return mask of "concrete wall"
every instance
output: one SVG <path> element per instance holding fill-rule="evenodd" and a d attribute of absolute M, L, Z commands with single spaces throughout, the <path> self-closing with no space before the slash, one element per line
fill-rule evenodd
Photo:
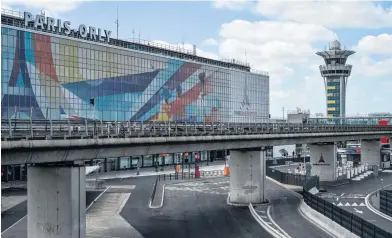
<path fill-rule="evenodd" d="M 86 200 L 85 177 L 85 167 L 48 167 L 33 166 L 28 169 L 28 233 L 28 237 L 41 238 L 57 237 L 62 238 L 83 238 L 86 234 Z"/>
<path fill-rule="evenodd" d="M 381 156 L 380 152 L 381 146 L 380 140 L 361 140 L 361 163 L 363 164 L 368 163 L 368 165 L 380 165 L 381 163 Z"/>
<path fill-rule="evenodd" d="M 101 159 L 115 157 L 145 155 L 146 154 L 173 153 L 180 153 L 186 151 L 200 151 L 223 150 L 250 148 L 260 148 L 264 146 L 270 146 L 343 141 L 358 139 L 378 139 L 382 137 L 387 137 L 389 133 L 381 132 L 345 132 L 343 133 L 309 133 L 287 134 L 232 135 L 224 136 L 200 136 L 178 137 L 168 137 L 124 138 L 102 139 L 49 140 L 39 141 L 35 140 L 29 141 L 2 141 L 1 156 L 2 154 L 2 165 L 31 163 L 59 162 L 80 160 Z"/>
<path fill-rule="evenodd" d="M 263 203 L 265 200 L 264 196 L 265 174 L 265 160 L 263 151 L 248 151 L 230 150 L 230 203 Z"/>
<path fill-rule="evenodd" d="M 324 145 L 316 144 L 309 144 L 310 152 L 310 159 L 312 167 L 311 171 L 312 175 L 317 175 L 320 177 L 320 181 L 332 181 L 336 180 L 336 166 L 337 146 L 334 144 L 328 144 Z M 325 164 L 319 161 L 322 154 Z"/>

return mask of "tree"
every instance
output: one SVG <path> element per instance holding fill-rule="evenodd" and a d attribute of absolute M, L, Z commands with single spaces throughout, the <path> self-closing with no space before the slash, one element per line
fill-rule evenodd
<path fill-rule="evenodd" d="M 279 150 L 279 154 L 280 152 L 282 156 L 283 157 L 288 154 L 287 150 L 283 148 Z"/>
<path fill-rule="evenodd" d="M 301 147 L 297 147 L 295 151 L 297 155 L 298 154 L 301 154 L 303 150 Z"/>

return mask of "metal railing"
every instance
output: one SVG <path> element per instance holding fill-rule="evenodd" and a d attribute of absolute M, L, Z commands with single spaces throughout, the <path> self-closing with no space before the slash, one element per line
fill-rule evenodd
<path fill-rule="evenodd" d="M 392 190 L 381 190 L 380 193 L 380 211 L 388 215 L 388 216 L 392 216 Z"/>
<path fill-rule="evenodd" d="M 335 205 L 330 202 L 310 193 L 309 190 L 315 187 L 318 187 L 318 181 L 315 181 L 316 179 L 312 178 L 305 183 L 303 187 L 303 198 L 305 203 L 313 209 L 330 219 L 351 232 L 361 237 L 379 237 L 392 238 L 392 234 L 384 230 L 364 219 L 354 214 Z"/>
<path fill-rule="evenodd" d="M 266 175 L 271 178 L 281 183 L 286 184 L 298 186 L 304 186 L 305 182 L 306 182 L 306 176 L 304 175 L 297 174 L 285 173 L 275 169 L 271 168 L 267 168 L 266 171 Z"/>
<path fill-rule="evenodd" d="M 289 134 L 312 133 L 331 133 L 354 132 L 392 132 L 392 126 L 362 125 L 328 125 L 324 124 L 320 125 L 315 124 L 307 125 L 275 123 L 209 123 L 187 122 L 123 121 L 119 122 L 111 121 L 75 120 L 44 120 L 6 119 L 1 121 L 2 140 L 19 140 L 23 139 L 27 140 L 32 139 L 36 140 L 45 139 L 114 138 L 145 137 L 166 137 L 189 136 L 226 135 L 245 135 L 268 134 Z"/>
<path fill-rule="evenodd" d="M 379 237 L 392 238 L 392 234 L 384 230 L 362 218 L 327 201 L 321 198 L 310 193 L 304 189 L 303 192 L 303 198 L 305 203 L 313 209 L 332 220 L 341 226 L 360 237 Z"/>

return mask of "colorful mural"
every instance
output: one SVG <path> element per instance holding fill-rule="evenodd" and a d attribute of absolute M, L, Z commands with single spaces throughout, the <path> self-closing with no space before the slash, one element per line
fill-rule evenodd
<path fill-rule="evenodd" d="M 81 41 L 61 38 L 2 27 L 2 73 L 1 104 L 2 118 L 65 119 L 73 119 L 94 118 L 100 120 L 135 120 L 180 121 L 225 121 L 238 116 L 233 111 L 233 107 L 241 110 L 244 96 L 234 95 L 243 92 L 237 87 L 248 82 L 245 91 L 253 89 L 254 111 L 266 104 L 266 111 L 254 114 L 255 119 L 268 117 L 268 96 L 263 95 L 268 91 L 268 78 L 244 72 L 240 73 L 227 69 L 204 65 L 137 52 L 92 44 Z M 248 111 L 252 102 L 246 97 Z M 267 103 L 262 102 L 266 97 Z M 93 98 L 94 104 L 90 104 Z"/>

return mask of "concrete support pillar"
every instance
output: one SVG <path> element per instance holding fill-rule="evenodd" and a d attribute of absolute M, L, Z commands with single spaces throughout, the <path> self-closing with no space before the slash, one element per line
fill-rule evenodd
<path fill-rule="evenodd" d="M 64 238 L 84 238 L 86 235 L 86 202 L 85 179 L 85 167 L 73 167 L 35 166 L 28 169 L 28 233 L 28 238 L 47 238 L 51 237 Z"/>
<path fill-rule="evenodd" d="M 246 203 L 244 204 L 253 203 L 261 203 L 265 202 L 264 192 L 265 180 L 265 151 L 250 151 L 234 150 L 230 150 L 230 201 L 232 203 Z"/>
<path fill-rule="evenodd" d="M 361 163 L 363 164 L 368 163 L 368 165 L 379 165 L 380 167 L 381 160 L 381 156 L 380 152 L 381 148 L 381 144 L 380 140 L 361 140 Z"/>
<path fill-rule="evenodd" d="M 312 175 L 316 175 L 320 177 L 320 181 L 335 181 L 337 178 L 336 172 L 337 166 L 337 147 L 335 143 L 333 144 L 309 144 L 308 146 L 310 149 L 310 160 L 312 167 Z"/>

